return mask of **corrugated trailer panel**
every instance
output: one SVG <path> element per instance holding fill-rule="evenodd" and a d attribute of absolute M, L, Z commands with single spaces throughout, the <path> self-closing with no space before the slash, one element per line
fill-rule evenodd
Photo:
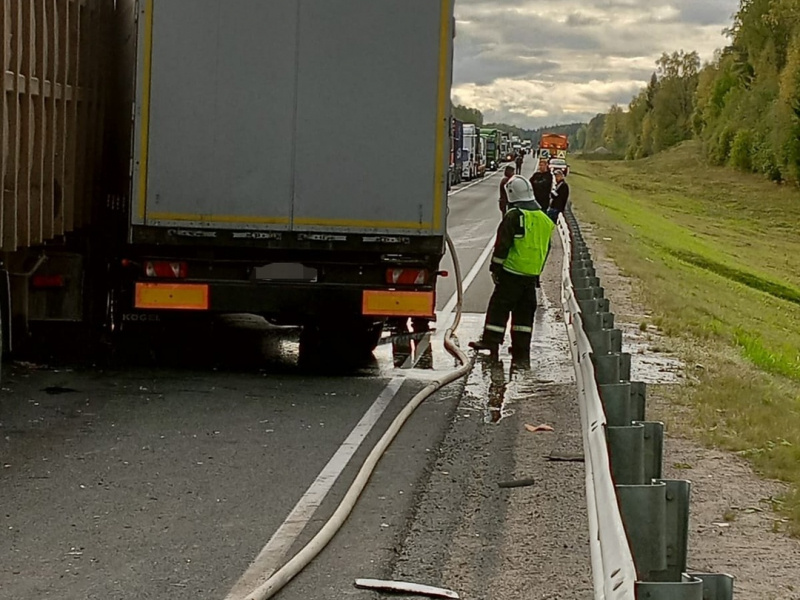
<path fill-rule="evenodd" d="M 2 212 L 2 250 L 8 252 L 41 243 L 87 223 L 94 191 L 93 180 L 99 160 L 102 109 L 100 67 L 104 54 L 102 32 L 114 8 L 111 0 L 0 0 L 0 17 L 4 42 L 2 46 L 3 92 L 0 97 L 2 124 L 2 155 L 0 197 Z M 77 137 L 87 139 L 88 143 L 81 143 Z"/>
<path fill-rule="evenodd" d="M 238 0 L 147 0 L 140 5 L 132 224 L 139 225 L 271 230 L 368 232 L 437 235 L 443 234 L 446 195 L 449 94 L 451 71 L 453 0 Z"/>
<path fill-rule="evenodd" d="M 302 0 L 300 13 L 295 182 L 293 225 L 295 230 L 336 228 L 414 231 L 428 234 L 442 230 L 442 202 L 446 187 L 452 13 L 449 0 Z M 343 153 L 339 139 L 347 132 L 347 151 Z"/>
<path fill-rule="evenodd" d="M 140 31 L 138 124 L 135 154 L 137 167 L 134 222 L 154 224 L 175 222 L 213 224 L 288 225 L 291 212 L 292 158 L 297 0 L 239 0 L 233 4 L 223 0 L 153 0 L 141 3 Z"/>

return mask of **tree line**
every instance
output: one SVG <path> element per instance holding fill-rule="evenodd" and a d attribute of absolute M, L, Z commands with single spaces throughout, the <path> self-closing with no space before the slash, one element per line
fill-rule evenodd
<path fill-rule="evenodd" d="M 601 147 L 630 159 L 646 157 L 693 137 L 700 139 L 707 157 L 716 164 L 727 164 L 741 170 L 762 173 L 773 180 L 800 181 L 800 4 L 795 0 L 742 0 L 732 25 L 726 32 L 731 43 L 716 53 L 712 61 L 702 66 L 696 52 L 678 52 L 662 55 L 647 86 L 634 97 L 626 108 L 614 104 L 607 113 L 596 115 L 577 135 L 578 146 L 589 153 Z"/>

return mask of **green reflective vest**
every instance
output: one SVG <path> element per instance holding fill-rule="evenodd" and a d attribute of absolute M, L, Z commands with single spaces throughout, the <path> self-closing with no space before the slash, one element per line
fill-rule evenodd
<path fill-rule="evenodd" d="M 528 276 L 538 276 L 542 272 L 549 249 L 551 234 L 555 227 L 554 221 L 541 210 L 532 211 L 519 209 L 513 209 L 518 211 L 520 220 L 521 228 L 524 233 L 515 237 L 514 242 L 503 264 L 504 270 L 514 274 Z"/>

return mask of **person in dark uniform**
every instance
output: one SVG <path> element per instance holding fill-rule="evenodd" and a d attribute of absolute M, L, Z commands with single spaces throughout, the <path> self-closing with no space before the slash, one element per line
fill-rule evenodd
<path fill-rule="evenodd" d="M 496 287 L 488 305 L 483 335 L 480 340 L 471 342 L 470 347 L 480 350 L 488 350 L 495 357 L 504 338 L 509 315 L 512 316 L 511 338 L 512 344 L 512 362 L 521 368 L 529 365 L 534 315 L 536 308 L 536 287 L 550 248 L 550 240 L 555 224 L 544 212 L 535 199 L 531 183 L 522 176 L 513 176 L 507 185 L 509 207 L 498 229 L 490 270 Z"/>
<path fill-rule="evenodd" d="M 519 175 L 522 173 L 522 168 L 524 161 L 524 150 L 519 150 L 515 159 L 516 170 L 516 174 Z"/>
<path fill-rule="evenodd" d="M 546 212 L 556 223 L 558 219 L 558 215 L 562 213 L 566 208 L 569 199 L 570 189 L 566 181 L 563 171 L 559 169 L 554 171 L 555 181 L 555 186 L 551 195 L 550 205 Z"/>
<path fill-rule="evenodd" d="M 538 170 L 531 176 L 530 182 L 533 187 L 535 199 L 545 212 L 549 207 L 554 178 L 550 170 L 547 159 L 540 159 L 538 165 Z"/>
<path fill-rule="evenodd" d="M 504 170 L 504 176 L 500 183 L 499 207 L 502 214 L 505 214 L 508 203 L 508 199 L 506 191 L 506 185 L 511 178 L 515 175 L 515 167 L 511 165 L 507 165 Z"/>

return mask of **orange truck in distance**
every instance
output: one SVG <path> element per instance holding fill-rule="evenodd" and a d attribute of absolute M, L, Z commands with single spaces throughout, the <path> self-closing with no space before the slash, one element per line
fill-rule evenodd
<path fill-rule="evenodd" d="M 569 147 L 569 143 L 568 136 L 564 134 L 544 133 L 541 136 L 538 148 L 538 157 L 546 159 L 557 158 L 566 159 L 567 152 Z"/>

